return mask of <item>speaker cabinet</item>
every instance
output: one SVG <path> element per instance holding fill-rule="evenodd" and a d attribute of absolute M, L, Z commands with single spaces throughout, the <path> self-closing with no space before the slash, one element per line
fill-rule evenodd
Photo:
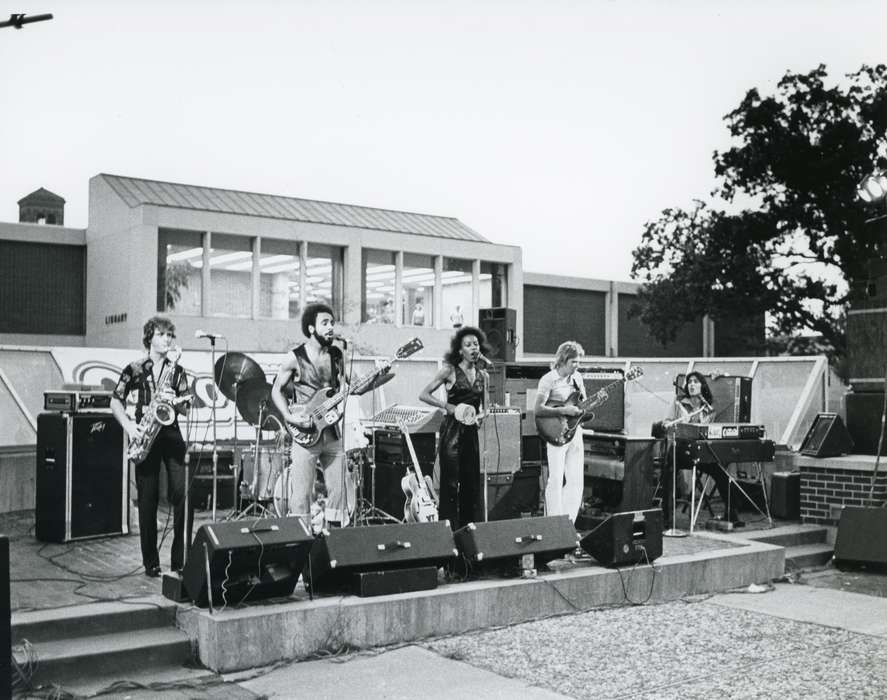
<path fill-rule="evenodd" d="M 800 520 L 800 472 L 774 472 L 771 479 L 770 502 L 770 510 L 773 517 L 785 520 Z"/>
<path fill-rule="evenodd" d="M 208 591 L 212 590 L 213 606 L 232 606 L 244 601 L 291 595 L 315 539 L 300 517 L 221 522 L 202 526 L 196 534 L 183 574 L 185 588 L 196 605 L 203 607 L 208 606 Z M 210 574 L 211 590 L 207 585 L 207 559 Z"/>
<path fill-rule="evenodd" d="M 0 698 L 12 698 L 12 661 L 11 616 L 9 541 L 7 537 L 0 535 Z"/>
<path fill-rule="evenodd" d="M 578 536 L 568 516 L 533 517 L 485 522 L 471 523 L 456 531 L 455 538 L 458 549 L 467 560 L 475 563 L 504 559 L 516 559 L 528 554 L 534 555 L 537 567 L 576 549 Z"/>
<path fill-rule="evenodd" d="M 439 567 L 451 561 L 457 554 L 449 521 L 438 522 L 397 524 L 332 529 L 324 532 L 311 551 L 306 579 L 312 592 L 335 592 L 353 587 L 357 583 L 357 575 L 364 572 L 422 568 L 428 566 Z"/>
<path fill-rule="evenodd" d="M 95 537 L 129 533 L 128 480 L 128 462 L 125 456 L 122 428 L 111 414 L 85 413 L 43 413 L 37 417 L 37 457 L 36 472 L 35 533 L 38 540 L 49 542 L 64 542 Z"/>
<path fill-rule="evenodd" d="M 657 439 L 622 436 L 584 435 L 584 473 L 595 497 L 601 497 L 603 507 L 608 510 L 621 511 L 637 511 L 651 508 L 658 481 L 658 475 L 654 460 L 657 450 Z"/>
<path fill-rule="evenodd" d="M 849 393 L 845 395 L 845 403 L 847 423 L 846 427 L 854 443 L 854 453 L 868 455 L 877 455 L 881 429 L 881 417 L 884 406 L 884 391 L 879 392 L 859 393 Z"/>
<path fill-rule="evenodd" d="M 374 488 L 375 498 L 375 506 L 390 515 L 399 519 L 403 517 L 405 500 L 405 495 L 401 487 L 401 480 L 412 466 L 411 456 L 404 435 L 398 430 L 375 430 L 373 440 L 373 464 L 368 464 L 363 467 L 363 498 L 371 500 Z M 410 435 L 423 475 L 433 476 L 436 453 L 436 433 L 411 433 Z"/>
<path fill-rule="evenodd" d="M 495 308 L 479 309 L 479 327 L 485 334 L 491 350 L 489 359 L 512 363 L 515 359 L 515 352 L 517 343 L 516 322 L 517 324 L 516 312 L 513 308 Z"/>
<path fill-rule="evenodd" d="M 854 447 L 853 440 L 848 433 L 840 416 L 834 413 L 819 413 L 811 425 L 800 447 L 800 452 L 805 455 L 816 457 L 832 457 L 849 453 Z"/>
<path fill-rule="evenodd" d="M 750 377 L 727 375 L 706 375 L 706 381 L 712 393 L 712 406 L 715 412 L 711 422 L 726 423 L 749 423 L 751 419 L 752 381 Z M 677 378 L 678 385 L 684 387 L 685 375 L 680 373 Z"/>
<path fill-rule="evenodd" d="M 581 539 L 581 547 L 604 566 L 619 566 L 651 562 L 662 555 L 662 529 L 663 515 L 661 509 L 650 509 L 637 511 L 616 513 L 598 518 L 593 517 L 589 518 L 592 530 Z"/>
<path fill-rule="evenodd" d="M 886 367 L 884 349 L 887 345 L 887 306 L 886 300 L 873 298 L 855 302 L 847 312 L 847 360 L 849 376 L 849 382 L 856 392 L 883 391 L 885 371 Z"/>
<path fill-rule="evenodd" d="M 521 412 L 517 409 L 495 409 L 484 419 L 478 434 L 481 459 L 481 471 L 489 474 L 512 473 L 518 470 L 521 465 Z"/>
<path fill-rule="evenodd" d="M 525 467 L 513 473 L 494 473 L 486 475 L 487 515 L 485 519 L 482 512 L 478 513 L 477 520 L 499 520 L 519 518 L 527 514 L 534 514 L 539 510 L 541 467 Z M 482 481 L 485 476 L 481 475 Z"/>
<path fill-rule="evenodd" d="M 591 368 L 582 372 L 583 381 L 586 395 L 590 397 L 605 387 L 608 397 L 607 401 L 593 409 L 594 416 L 589 420 L 583 422 L 582 427 L 598 431 L 618 433 L 625 429 L 626 419 L 625 384 L 621 381 L 625 375 L 620 371 L 604 370 Z"/>
<path fill-rule="evenodd" d="M 887 565 L 887 539 L 884 535 L 887 530 L 887 509 L 847 506 L 842 509 L 838 525 L 834 554 L 836 564 L 840 566 L 850 566 L 864 564 L 882 566 Z"/>

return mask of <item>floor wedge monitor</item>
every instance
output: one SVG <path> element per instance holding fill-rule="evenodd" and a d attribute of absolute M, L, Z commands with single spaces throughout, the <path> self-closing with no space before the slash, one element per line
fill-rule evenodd
<path fill-rule="evenodd" d="M 637 511 L 616 513 L 590 519 L 591 530 L 581 540 L 581 547 L 604 566 L 619 566 L 651 562 L 662 555 L 662 530 L 663 516 L 660 508 Z"/>
<path fill-rule="evenodd" d="M 456 544 L 461 554 L 471 565 L 500 560 L 517 559 L 529 554 L 533 555 L 537 567 L 576 549 L 578 542 L 578 536 L 568 515 L 533 517 L 474 523 L 470 523 L 455 533 Z"/>

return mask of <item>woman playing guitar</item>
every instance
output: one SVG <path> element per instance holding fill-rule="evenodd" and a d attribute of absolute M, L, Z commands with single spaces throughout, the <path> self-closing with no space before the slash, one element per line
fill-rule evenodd
<path fill-rule="evenodd" d="M 581 430 L 576 430 L 566 444 L 547 444 L 547 452 L 549 472 L 545 493 L 546 516 L 567 514 L 574 522 L 581 506 L 584 484 L 584 454 Z M 586 398 L 584 384 L 578 372 L 579 360 L 585 354 L 582 346 L 576 341 L 566 341 L 558 347 L 552 367 L 539 381 L 534 409 L 537 417 L 574 417 L 583 414 L 579 406 L 563 402 L 578 391 L 582 399 Z"/>
<path fill-rule="evenodd" d="M 444 357 L 443 366 L 419 395 L 421 401 L 444 410 L 447 414 L 440 430 L 439 453 L 440 473 L 439 520 L 450 520 L 451 527 L 455 530 L 478 518 L 480 502 L 480 460 L 478 434 L 478 423 L 488 402 L 488 374 L 481 366 L 488 362 L 484 356 L 489 350 L 484 333 L 478 328 L 467 326 L 459 329 L 452 338 L 450 349 Z M 448 396 L 445 401 L 432 394 L 443 384 Z"/>

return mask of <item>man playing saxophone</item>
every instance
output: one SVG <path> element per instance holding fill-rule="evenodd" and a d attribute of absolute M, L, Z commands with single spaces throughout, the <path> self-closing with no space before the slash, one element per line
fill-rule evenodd
<path fill-rule="evenodd" d="M 168 499 L 173 509 L 173 539 L 171 555 L 171 569 L 180 571 L 184 564 L 185 528 L 185 473 L 184 462 L 186 447 L 177 422 L 177 414 L 186 414 L 188 410 L 188 379 L 185 371 L 177 364 L 181 351 L 174 346 L 175 325 L 166 317 L 154 316 L 144 324 L 143 343 L 148 354 L 126 366 L 122 371 L 112 396 L 111 411 L 131 440 L 130 457 L 135 464 L 141 552 L 146 576 L 158 577 L 161 571 L 157 539 L 157 516 L 159 496 L 160 464 L 162 460 L 167 470 Z M 136 392 L 135 421 L 127 414 L 125 408 L 127 398 L 132 391 Z M 190 532 L 190 516 L 187 525 Z"/>

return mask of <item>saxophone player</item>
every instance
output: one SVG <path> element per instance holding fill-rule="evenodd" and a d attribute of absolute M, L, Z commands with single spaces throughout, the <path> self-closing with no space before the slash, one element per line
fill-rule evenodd
<path fill-rule="evenodd" d="M 144 324 L 143 342 L 147 355 L 127 365 L 122 371 L 112 396 L 111 411 L 133 443 L 140 441 L 147 430 L 156 431 L 146 456 L 135 465 L 141 552 L 146 576 L 157 578 L 161 573 L 157 536 L 160 466 L 162 461 L 167 471 L 168 499 L 173 508 L 173 538 L 170 567 L 179 572 L 184 564 L 185 528 L 185 472 L 184 463 L 186 447 L 178 425 L 177 414 L 187 414 L 189 381 L 184 370 L 177 363 L 181 351 L 174 346 L 175 325 L 166 317 L 154 316 Z M 168 419 L 169 424 L 153 425 L 151 416 L 159 402 L 174 409 Z M 132 391 L 136 392 L 135 421 L 127 415 L 125 408 L 127 398 Z M 186 525 L 190 531 L 190 516 Z"/>

